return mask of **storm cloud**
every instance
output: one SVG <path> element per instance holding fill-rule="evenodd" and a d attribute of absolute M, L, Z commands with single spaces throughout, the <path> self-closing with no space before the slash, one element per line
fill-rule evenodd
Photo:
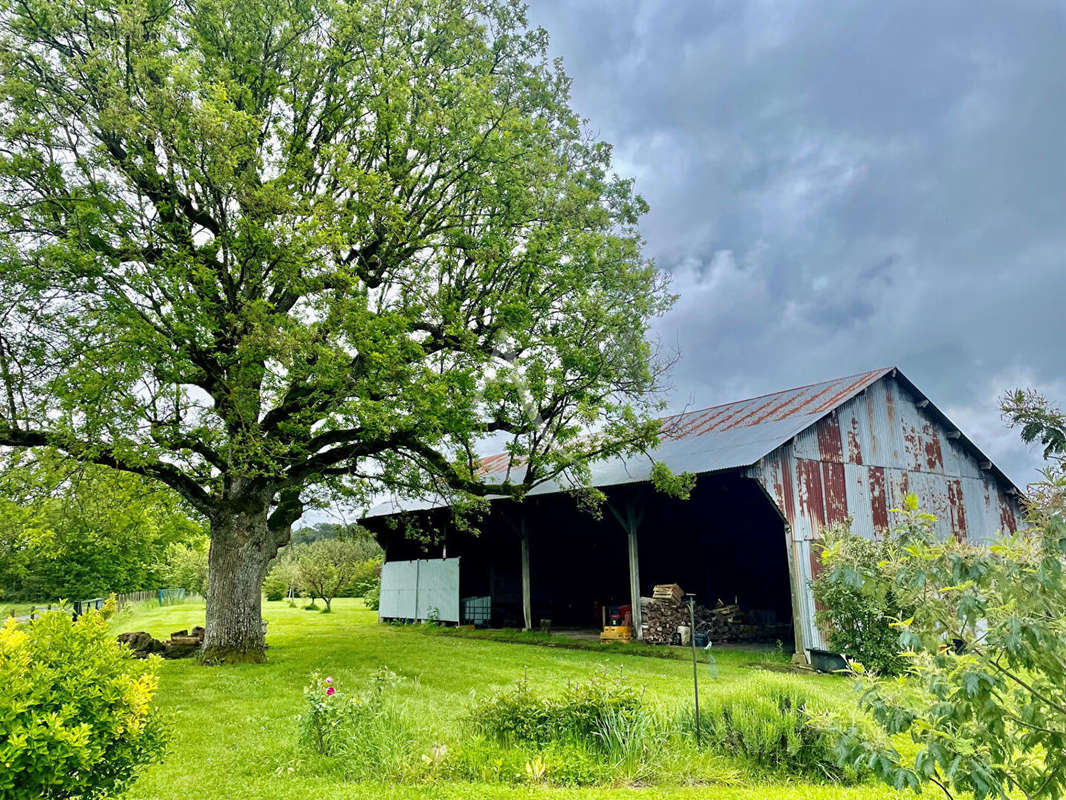
<path fill-rule="evenodd" d="M 1025 447 L 1000 419 L 997 397 L 1010 386 L 1031 385 L 1066 406 L 1066 7 L 1062 2 L 950 3 L 691 2 L 687 0 L 531 0 L 530 21 L 545 27 L 573 82 L 573 103 L 596 135 L 614 144 L 618 172 L 633 177 L 652 209 L 642 224 L 649 254 L 672 278 L 680 301 L 655 331 L 666 346 L 680 349 L 668 401 L 672 409 L 703 406 L 888 365 L 897 365 L 1022 486 L 1037 477 L 1038 451 Z"/>

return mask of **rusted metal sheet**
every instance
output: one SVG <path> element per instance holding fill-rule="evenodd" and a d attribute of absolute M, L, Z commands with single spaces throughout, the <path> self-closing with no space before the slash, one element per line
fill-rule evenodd
<path fill-rule="evenodd" d="M 819 418 L 892 370 L 886 368 L 812 385 L 796 388 L 759 397 L 664 418 L 661 424 L 661 435 L 665 441 L 674 441 L 691 437 L 705 436 L 714 432 L 756 427 L 793 418 Z M 836 447 L 831 440 L 827 446 Z"/>
<path fill-rule="evenodd" d="M 845 522 L 849 514 L 844 464 L 836 462 L 821 462 L 825 517 L 825 522 L 830 525 Z"/>
<path fill-rule="evenodd" d="M 781 510 L 789 526 L 798 608 L 803 615 L 798 626 L 806 647 L 825 645 L 814 621 L 814 605 L 809 584 L 820 568 L 817 539 L 823 526 L 850 517 L 854 533 L 872 538 L 895 524 L 890 509 L 903 507 L 907 493 L 917 494 L 922 509 L 936 516 L 937 535 L 987 540 L 1000 531 L 1015 531 L 1021 513 L 1017 502 L 997 475 L 980 467 L 982 455 L 953 432 L 910 387 L 888 375 L 849 400 L 759 462 L 747 473 L 761 482 Z"/>

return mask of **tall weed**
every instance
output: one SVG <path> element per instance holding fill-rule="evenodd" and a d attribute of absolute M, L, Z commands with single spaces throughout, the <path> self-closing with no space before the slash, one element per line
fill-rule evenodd
<path fill-rule="evenodd" d="M 711 746 L 727 754 L 740 756 L 758 767 L 808 778 L 818 778 L 851 783 L 860 777 L 854 769 L 838 766 L 836 738 L 824 723 L 831 710 L 798 681 L 784 676 L 754 676 L 739 685 L 716 692 L 705 698 L 701 710 L 701 733 Z M 693 729 L 692 711 L 684 712 L 684 726 Z M 850 723 L 861 726 L 864 720 L 854 719 Z"/>
<path fill-rule="evenodd" d="M 416 733 L 409 722 L 405 706 L 396 698 L 394 690 L 401 680 L 388 669 L 382 668 L 373 674 L 365 687 L 353 694 L 342 694 L 334 684 L 332 677 L 322 678 L 316 673 L 305 691 L 308 703 L 307 713 L 301 716 L 301 743 L 321 755 L 338 757 L 346 775 L 353 779 L 393 779 L 418 770 Z"/>
<path fill-rule="evenodd" d="M 512 688 L 498 692 L 475 704 L 467 716 L 467 721 L 475 732 L 502 742 L 523 742 L 541 745 L 556 741 L 573 741 L 600 747 L 605 726 L 612 728 L 630 725 L 644 710 L 642 693 L 625 682 L 620 672 L 617 679 L 602 669 L 587 680 L 571 682 L 556 696 L 543 696 L 533 692 L 524 678 Z"/>

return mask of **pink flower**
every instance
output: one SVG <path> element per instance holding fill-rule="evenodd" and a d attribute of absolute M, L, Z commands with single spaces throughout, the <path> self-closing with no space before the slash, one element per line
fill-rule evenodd
<path fill-rule="evenodd" d="M 332 683 L 333 679 L 331 676 L 329 676 L 325 678 L 325 683 L 329 684 Z"/>
<path fill-rule="evenodd" d="M 326 691 L 327 696 L 331 696 L 335 694 L 335 688 L 331 686 Z"/>

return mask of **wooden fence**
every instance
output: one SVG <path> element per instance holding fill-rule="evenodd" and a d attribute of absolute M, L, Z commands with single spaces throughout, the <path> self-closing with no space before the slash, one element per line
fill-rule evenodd
<path fill-rule="evenodd" d="M 190 592 L 180 588 L 164 588 L 115 594 L 117 605 L 120 609 L 127 604 L 146 603 L 153 603 L 161 606 L 202 600 L 202 596 L 198 593 Z M 30 615 L 31 619 L 43 611 L 62 608 L 72 613 L 75 617 L 91 609 L 99 609 L 106 602 L 107 596 L 88 599 L 78 600 L 62 604 L 56 603 L 36 607 Z"/>

